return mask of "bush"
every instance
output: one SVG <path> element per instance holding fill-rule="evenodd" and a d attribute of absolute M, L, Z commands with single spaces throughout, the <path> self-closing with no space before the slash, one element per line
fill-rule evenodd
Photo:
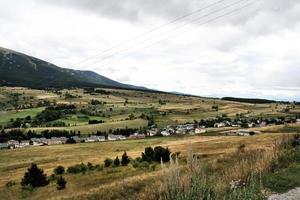
<path fill-rule="evenodd" d="M 122 156 L 121 161 L 122 166 L 127 166 L 130 161 L 129 157 L 128 157 L 126 152 L 124 152 Z"/>
<path fill-rule="evenodd" d="M 88 162 L 87 166 L 88 170 L 94 170 L 94 165 L 93 167 L 92 163 Z"/>
<path fill-rule="evenodd" d="M 65 189 L 67 181 L 61 176 L 57 179 L 57 189 L 60 190 Z"/>
<path fill-rule="evenodd" d="M 104 166 L 107 167 L 111 166 L 113 162 L 113 160 L 109 158 L 106 158 L 104 161 Z"/>
<path fill-rule="evenodd" d="M 104 168 L 104 166 L 102 165 L 96 164 L 98 165 L 95 165 L 94 169 L 98 171 L 102 171 Z"/>
<path fill-rule="evenodd" d="M 44 173 L 42 169 L 38 168 L 36 164 L 32 163 L 30 168 L 28 168 L 28 170 L 24 175 L 23 180 L 22 178 L 21 185 L 23 186 L 27 186 L 29 185 L 33 187 L 39 187 L 47 185 L 49 182 L 47 179 L 47 175 L 45 174 Z"/>
<path fill-rule="evenodd" d="M 88 168 L 85 164 L 81 163 L 82 164 L 78 164 L 73 166 L 68 167 L 67 172 L 73 174 L 81 173 L 82 171 L 82 173 L 86 172 Z"/>
<path fill-rule="evenodd" d="M 17 184 L 16 183 L 15 181 L 10 181 L 6 183 L 6 187 L 11 187 Z"/>
<path fill-rule="evenodd" d="M 113 163 L 114 167 L 118 167 L 120 165 L 120 161 L 118 157 L 119 156 L 117 156 L 114 161 Z"/>
<path fill-rule="evenodd" d="M 57 166 L 54 170 L 54 174 L 59 175 L 60 175 L 64 174 L 65 170 L 66 169 L 62 166 Z"/>

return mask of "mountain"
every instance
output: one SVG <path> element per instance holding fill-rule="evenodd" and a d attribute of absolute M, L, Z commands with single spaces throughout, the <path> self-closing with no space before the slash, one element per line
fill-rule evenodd
<path fill-rule="evenodd" d="M 28 55 L 11 50 L 0 47 L 0 86 L 17 86 L 38 88 L 51 87 L 101 87 L 120 88 L 127 89 L 148 90 L 147 88 L 125 84 L 115 81 L 91 71 L 85 71 L 62 68 L 50 63 Z"/>

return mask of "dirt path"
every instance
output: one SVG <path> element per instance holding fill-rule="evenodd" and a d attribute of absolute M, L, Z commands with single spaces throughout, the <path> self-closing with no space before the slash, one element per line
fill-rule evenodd
<path fill-rule="evenodd" d="M 277 195 L 278 194 L 270 196 L 268 199 L 269 200 L 300 200 L 300 187 L 295 189 L 289 191 L 289 192 L 283 194 Z"/>

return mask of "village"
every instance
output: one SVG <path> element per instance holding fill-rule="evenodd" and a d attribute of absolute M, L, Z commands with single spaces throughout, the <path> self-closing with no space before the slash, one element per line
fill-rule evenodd
<path fill-rule="evenodd" d="M 62 137 L 52 137 L 48 138 L 44 137 L 39 138 L 35 137 L 28 140 L 23 140 L 19 141 L 15 140 L 10 140 L 5 143 L 0 143 L 0 149 L 12 149 L 52 145 L 66 144 L 83 143 L 101 142 L 110 141 L 131 140 L 138 139 L 144 139 L 148 137 L 160 136 L 165 137 L 173 135 L 192 135 L 203 134 L 207 133 L 208 128 L 214 128 L 219 129 L 227 127 L 231 127 L 232 129 L 220 132 L 221 135 L 228 136 L 251 136 L 261 134 L 263 133 L 260 131 L 255 131 L 247 128 L 262 127 L 276 125 L 288 124 L 293 123 L 300 124 L 300 118 L 278 118 L 274 119 L 254 120 L 228 120 L 220 120 L 212 125 L 208 125 L 209 124 L 206 120 L 198 123 L 190 123 L 178 125 L 169 125 L 163 129 L 159 129 L 155 127 L 155 125 L 152 126 L 145 131 L 137 131 L 127 137 L 123 135 L 109 134 L 107 136 L 101 135 L 80 136 Z M 206 125 L 200 125 L 205 123 Z"/>

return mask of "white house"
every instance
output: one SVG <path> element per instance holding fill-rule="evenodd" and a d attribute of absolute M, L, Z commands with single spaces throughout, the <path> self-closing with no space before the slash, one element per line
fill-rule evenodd
<path fill-rule="evenodd" d="M 202 128 L 196 128 L 195 130 L 195 134 L 199 134 L 206 133 L 206 129 Z"/>
<path fill-rule="evenodd" d="M 0 149 L 8 149 L 9 147 L 7 143 L 0 143 Z"/>
<path fill-rule="evenodd" d="M 214 126 L 216 128 L 226 127 L 226 124 L 223 122 L 219 123 L 215 123 Z"/>
<path fill-rule="evenodd" d="M 161 130 L 161 135 L 164 136 L 169 136 L 170 134 L 168 131 L 164 130 L 162 132 Z"/>
<path fill-rule="evenodd" d="M 296 119 L 296 123 L 299 124 L 300 124 L 300 119 Z"/>
<path fill-rule="evenodd" d="M 9 140 L 7 143 L 9 148 L 12 149 L 17 148 L 17 147 L 19 144 L 19 142 L 15 140 Z"/>
<path fill-rule="evenodd" d="M 119 135 L 114 135 L 110 134 L 109 136 L 108 134 L 108 140 L 111 141 L 120 140 L 124 140 L 127 138 L 125 136 Z"/>
<path fill-rule="evenodd" d="M 158 129 L 157 128 L 153 128 L 149 130 L 147 130 L 147 135 L 151 137 L 157 135 L 158 131 Z"/>

